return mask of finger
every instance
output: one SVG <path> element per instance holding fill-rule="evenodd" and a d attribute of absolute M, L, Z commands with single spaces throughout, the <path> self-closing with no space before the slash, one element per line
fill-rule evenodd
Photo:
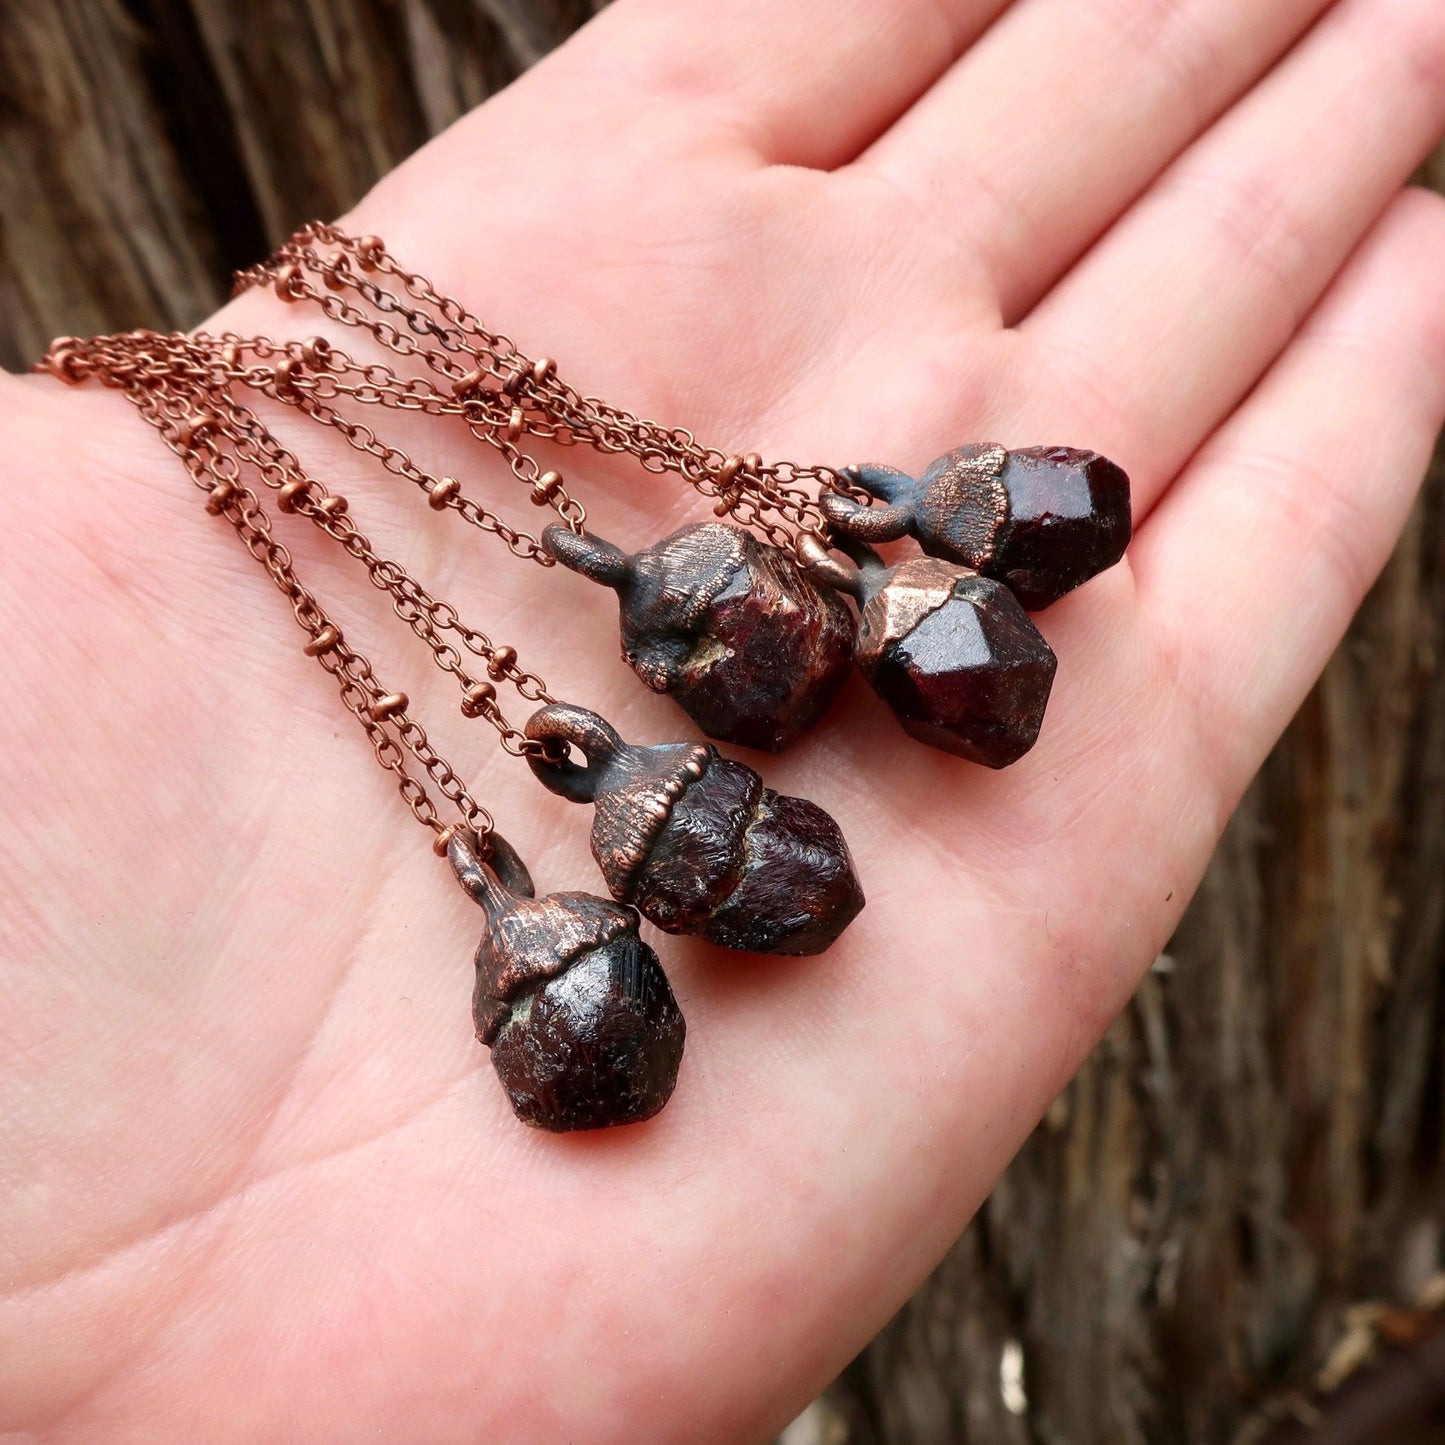
<path fill-rule="evenodd" d="M 608 10 L 536 70 L 555 82 L 561 70 L 585 71 L 589 102 L 600 92 L 613 94 L 628 115 L 657 99 L 737 137 L 767 161 L 828 169 L 851 159 L 935 80 L 1011 0 L 988 0 L 750 0 L 626 0 Z M 551 85 L 550 96 L 566 95 L 568 88 Z"/>
<path fill-rule="evenodd" d="M 1034 0 L 1016 6 L 860 159 L 864 170 L 884 177 L 941 227 L 977 249 L 994 281 L 1004 320 L 1011 325 L 1174 156 L 1279 56 L 1332 0 L 1261 0 L 1242 7 L 1237 0 L 1113 0 L 1083 5 L 1074 0 Z"/>
<path fill-rule="evenodd" d="M 1430 192 L 1410 191 L 1394 203 L 1303 331 L 1237 416 L 1215 437 L 1157 510 L 1131 552 L 1142 603 L 1171 659 L 1179 683 L 1197 706 L 1200 736 L 1213 739 L 1222 783 L 1231 797 L 1241 789 L 1319 674 L 1365 592 L 1382 568 L 1407 517 L 1445 411 L 1445 202 Z"/>
<path fill-rule="evenodd" d="M 1025 323 L 1024 332 L 1040 348 L 1067 408 L 1075 405 L 1095 445 L 1125 459 L 1136 484 L 1136 515 L 1142 516 L 1202 440 L 1229 414 L 1280 351 L 1356 243 L 1445 130 L 1445 9 L 1435 0 L 1346 0 L 1277 72 L 1179 161 L 1165 179 Z"/>

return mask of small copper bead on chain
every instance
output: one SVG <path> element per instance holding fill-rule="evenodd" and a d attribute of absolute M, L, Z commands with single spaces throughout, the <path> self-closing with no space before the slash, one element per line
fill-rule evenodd
<path fill-rule="evenodd" d="M 287 356 L 274 367 L 274 384 L 278 395 L 287 395 L 295 390 L 295 381 L 297 374 L 301 369 L 302 364 L 299 358 Z"/>
<path fill-rule="evenodd" d="M 207 512 L 213 515 L 219 515 L 227 506 L 236 494 L 237 489 L 233 483 L 223 479 L 210 489 L 205 506 Z"/>
<path fill-rule="evenodd" d="M 382 722 L 409 707 L 409 699 L 405 693 L 397 692 L 384 695 L 371 705 L 368 713 L 374 721 Z"/>
<path fill-rule="evenodd" d="M 536 386 L 542 386 L 555 371 L 556 363 L 552 358 L 544 356 L 538 359 L 531 368 L 530 376 L 532 383 Z"/>
<path fill-rule="evenodd" d="M 234 342 L 227 342 L 220 348 L 219 359 L 221 364 L 227 371 L 233 371 L 239 367 L 241 353 L 239 346 Z"/>
<path fill-rule="evenodd" d="M 306 365 L 323 369 L 328 366 L 331 355 L 331 344 L 323 337 L 317 336 L 306 339 L 301 348 L 301 357 Z"/>
<path fill-rule="evenodd" d="M 511 410 L 505 430 L 506 438 L 511 441 L 519 440 L 525 429 L 525 416 L 521 406 L 514 406 Z"/>
<path fill-rule="evenodd" d="M 461 483 L 454 477 L 447 477 L 442 479 L 428 491 L 428 503 L 431 508 L 439 511 L 444 509 L 459 493 L 461 489 Z"/>
<path fill-rule="evenodd" d="M 66 384 L 72 386 L 78 386 L 85 378 L 74 369 L 77 358 L 75 351 L 69 346 L 60 346 L 53 348 L 45 363 L 51 373 Z"/>
<path fill-rule="evenodd" d="M 276 502 L 279 509 L 285 513 L 292 513 L 296 511 L 298 501 L 309 492 L 311 483 L 306 479 L 297 477 L 287 481 L 278 489 Z"/>
<path fill-rule="evenodd" d="M 275 278 L 275 291 L 279 298 L 287 302 L 297 302 L 300 298 L 294 287 L 301 277 L 300 268 L 293 262 L 288 262 L 277 271 Z"/>
<path fill-rule="evenodd" d="M 371 271 L 377 268 L 379 260 L 385 249 L 383 241 L 378 237 L 369 235 L 361 238 L 357 241 L 358 262 L 365 271 Z"/>
<path fill-rule="evenodd" d="M 737 505 L 742 495 L 740 475 L 747 463 L 742 455 L 734 454 L 726 458 L 719 470 L 717 479 L 718 499 L 713 509 L 714 515 L 721 517 L 731 512 Z"/>
<path fill-rule="evenodd" d="M 332 495 L 323 499 L 317 503 L 317 510 L 328 518 L 334 518 L 347 512 L 349 504 L 344 496 Z"/>
<path fill-rule="evenodd" d="M 501 389 L 504 395 L 513 396 L 519 388 L 522 382 L 528 374 L 527 369 L 519 364 L 512 368 L 502 382 Z"/>
<path fill-rule="evenodd" d="M 176 437 L 177 445 L 184 449 L 189 449 L 202 432 L 213 425 L 214 419 L 210 413 L 202 412 L 190 416 L 178 426 Z"/>
<path fill-rule="evenodd" d="M 478 682 L 469 686 L 464 692 L 460 706 L 463 714 L 469 718 L 475 718 L 484 714 L 495 700 L 497 693 L 495 686 L 489 682 Z"/>
<path fill-rule="evenodd" d="M 482 387 L 488 375 L 485 369 L 478 367 L 468 372 L 452 384 L 453 394 L 459 397 Z"/>
<path fill-rule="evenodd" d="M 306 643 L 303 649 L 304 654 L 311 657 L 317 657 L 332 649 L 341 641 L 342 635 L 340 630 L 334 623 L 327 623 Z"/>
<path fill-rule="evenodd" d="M 543 473 L 533 482 L 530 494 L 530 499 L 534 505 L 543 506 L 550 504 L 562 487 L 563 479 L 560 473 L 550 470 Z"/>
<path fill-rule="evenodd" d="M 494 648 L 487 664 L 488 676 L 494 681 L 498 681 L 516 664 L 518 655 L 515 649 L 507 644 Z"/>

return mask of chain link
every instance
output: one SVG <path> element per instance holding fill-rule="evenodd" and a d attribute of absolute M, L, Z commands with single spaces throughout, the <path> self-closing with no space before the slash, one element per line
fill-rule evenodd
<path fill-rule="evenodd" d="M 561 379 L 550 358 L 530 359 L 508 337 L 490 330 L 459 302 L 438 292 L 425 277 L 405 270 L 376 237 L 354 238 L 334 226 L 317 223 L 302 228 L 267 261 L 237 275 L 237 291 L 266 285 L 285 301 L 313 301 L 330 319 L 364 331 L 397 356 L 421 361 L 463 404 L 448 406 L 448 396 L 420 377 L 402 383 L 385 368 L 368 368 L 385 375 L 362 400 L 461 414 L 475 435 L 502 451 L 515 475 L 533 485 L 533 500 L 553 507 L 568 525 L 581 532 L 586 514 L 556 481 L 549 496 L 536 492 L 539 477 L 557 477 L 517 450 L 516 442 L 523 433 L 566 446 L 584 444 L 603 454 L 630 453 L 646 471 L 675 473 L 715 503 L 714 512 L 755 530 L 776 545 L 795 552 L 806 535 L 827 544 L 831 530 L 817 499 L 820 490 L 838 491 L 867 506 L 873 498 L 836 468 L 764 461 L 758 453 L 739 455 L 702 445 L 688 429 L 666 427 L 581 393 Z"/>
<path fill-rule="evenodd" d="M 61 337 L 37 367 L 74 385 L 93 377 L 123 391 L 181 461 L 195 485 L 207 494 L 207 510 L 224 518 L 288 601 L 308 639 L 305 650 L 336 680 L 342 703 L 363 728 L 379 765 L 395 776 L 400 796 L 413 815 L 443 843 L 454 825 L 444 824 L 425 782 L 407 766 L 408 753 L 440 795 L 455 807 L 463 825 L 484 839 L 495 827 L 490 812 L 473 798 L 455 769 L 435 750 L 421 724 L 409 715 L 406 695 L 383 687 L 367 658 L 355 650 L 297 574 L 289 551 L 274 537 L 270 515 L 245 479 L 246 475 L 276 494 L 278 508 L 304 516 L 364 566 L 371 581 L 391 597 L 394 611 L 428 647 L 437 665 L 456 679 L 463 691 L 463 712 L 491 722 L 507 752 L 521 756 L 546 751 L 509 722 L 496 702 L 496 682 L 507 681 L 528 701 L 553 701 L 541 679 L 518 665 L 516 652 L 464 623 L 451 605 L 434 597 L 396 562 L 381 558 L 349 516 L 346 499 L 326 491 L 227 388 L 235 366 L 207 338 L 134 332 L 86 341 Z M 459 647 L 484 663 L 490 681 L 481 681 L 466 670 Z"/>
<path fill-rule="evenodd" d="M 500 539 L 514 554 L 545 567 L 556 565 L 536 534 L 513 526 L 467 493 L 456 478 L 434 475 L 349 412 L 363 406 L 459 418 L 475 437 L 497 451 L 536 506 L 548 508 L 573 532 L 585 531 L 586 511 L 558 473 L 520 445 L 524 438 L 634 457 L 646 471 L 678 474 L 725 515 L 793 553 L 831 538 L 817 493 L 834 489 L 866 505 L 872 498 L 838 470 L 733 454 L 701 444 L 687 428 L 668 428 L 579 392 L 560 378 L 550 358 L 531 359 L 422 276 L 405 270 L 376 237 L 353 237 L 319 222 L 300 229 L 270 260 L 237 274 L 235 291 L 264 285 L 286 302 L 310 302 L 335 323 L 363 332 L 390 355 L 425 370 L 407 376 L 380 362 L 361 362 L 322 338 L 282 342 L 263 336 L 133 332 L 85 340 L 58 338 L 38 367 L 73 385 L 94 377 L 125 392 L 207 494 L 207 510 L 224 517 L 289 602 L 308 639 L 306 649 L 331 676 L 413 815 L 443 840 L 449 835 L 424 778 L 409 770 L 408 758 L 479 835 L 491 833 L 492 820 L 409 714 L 405 694 L 387 691 L 297 576 L 289 551 L 273 537 L 271 518 L 246 478 L 275 494 L 277 508 L 309 520 L 357 562 L 461 691 L 463 713 L 490 722 L 509 754 L 534 757 L 547 749 L 512 725 L 496 702 L 496 683 L 507 683 L 528 701 L 553 701 L 540 677 L 519 667 L 516 651 L 464 623 L 452 606 L 427 592 L 399 563 L 379 556 L 349 514 L 346 498 L 327 491 L 234 393 L 239 388 L 265 396 L 337 432 L 351 447 L 424 492 L 432 509 L 453 511 L 472 527 Z M 476 677 L 467 658 L 479 660 L 488 678 Z"/>

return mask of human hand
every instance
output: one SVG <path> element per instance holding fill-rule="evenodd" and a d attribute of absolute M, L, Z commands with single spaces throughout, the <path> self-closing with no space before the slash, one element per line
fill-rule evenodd
<path fill-rule="evenodd" d="M 861 685 L 767 779 L 827 806 L 850 837 L 870 906 L 826 957 L 748 962 L 669 938 L 663 952 L 690 1026 L 678 1095 L 655 1122 L 606 1136 L 553 1139 L 517 1127 L 470 1032 L 467 1003 L 478 920 L 389 791 L 257 570 L 201 510 L 177 466 L 114 395 L 33 378 L 0 386 L 13 498 L 0 563 L 8 691 L 0 990 L 0 1431 L 55 1440 L 742 1440 L 772 1432 L 878 1327 L 941 1254 L 1167 939 L 1241 790 L 1315 677 L 1396 537 L 1445 409 L 1445 206 L 1397 188 L 1445 128 L 1445 17 L 1435 0 L 1022 0 L 626 1 L 387 180 L 349 219 L 590 391 L 731 446 L 826 463 L 870 456 L 913 468 L 968 438 L 1097 447 L 1132 473 L 1138 534 L 1128 560 L 1040 618 L 1061 665 L 1041 743 L 1020 765 L 994 775 L 910 743 Z M 308 431 L 289 431 L 382 546 L 574 697 L 641 739 L 683 735 L 685 719 L 626 672 L 605 598 L 578 578 L 536 572 L 434 518 Z M 596 886 L 578 818 L 455 716 L 454 699 L 365 599 L 346 621 L 455 760 L 486 758 L 477 789 L 547 888 Z M 572 459 L 599 532 L 636 547 L 701 511 L 670 479 Z M 297 563 L 324 599 L 355 597 L 357 578 L 293 527 Z M 305 335 L 314 318 L 252 295 L 224 315 L 238 329 Z M 420 431 L 413 446 L 440 471 L 479 476 L 476 446 Z M 522 494 L 491 475 L 475 489 L 515 516 Z"/>

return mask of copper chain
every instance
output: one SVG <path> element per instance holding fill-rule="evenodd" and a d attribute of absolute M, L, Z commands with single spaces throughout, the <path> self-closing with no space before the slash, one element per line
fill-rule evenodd
<path fill-rule="evenodd" d="M 496 682 L 506 681 L 530 701 L 552 701 L 541 679 L 519 667 L 516 652 L 464 623 L 451 605 L 432 596 L 396 562 L 381 558 L 353 521 L 345 498 L 328 492 L 228 389 L 234 365 L 212 338 L 135 332 L 85 341 L 62 337 L 37 367 L 74 385 L 94 376 L 125 392 L 143 417 L 181 459 L 194 483 L 207 493 L 207 511 L 225 518 L 286 598 L 308 638 L 305 651 L 336 678 L 343 703 L 365 730 L 379 764 L 395 775 L 403 802 L 443 845 L 455 825 L 443 824 L 426 784 L 407 767 L 408 753 L 440 794 L 455 806 L 464 825 L 484 839 L 494 826 L 490 813 L 473 798 L 452 766 L 436 752 L 421 725 L 410 716 L 407 695 L 386 689 L 297 575 L 290 553 L 274 538 L 270 516 L 244 476 L 275 491 L 278 509 L 304 516 L 364 566 L 372 583 L 391 597 L 394 611 L 430 649 L 434 662 L 460 684 L 463 714 L 492 723 L 506 751 L 523 756 L 546 750 L 507 721 L 496 701 Z M 489 681 L 478 680 L 465 668 L 459 646 L 484 663 Z"/>
<path fill-rule="evenodd" d="M 841 491 L 866 504 L 872 499 L 835 468 L 764 461 L 758 453 L 734 454 L 700 444 L 686 428 L 668 428 L 581 393 L 560 379 L 551 358 L 529 359 L 507 336 L 491 331 L 457 300 L 440 294 L 426 278 L 404 270 L 376 237 L 354 238 L 332 225 L 314 223 L 297 232 L 270 260 L 238 274 L 236 290 L 265 285 L 287 302 L 313 302 L 332 320 L 362 330 L 396 356 L 417 360 L 442 381 L 442 388 L 420 376 L 402 380 L 384 367 L 361 368 L 366 382 L 348 392 L 360 401 L 462 415 L 475 435 L 502 451 L 514 473 L 532 485 L 532 501 L 553 507 L 567 524 L 581 532 L 585 516 L 555 472 L 548 472 L 515 445 L 524 434 L 566 446 L 584 444 L 601 453 L 630 453 L 647 471 L 676 473 L 715 504 L 714 513 L 753 528 L 776 545 L 795 552 L 807 536 L 826 544 L 830 528 L 815 496 L 818 489 Z"/>
<path fill-rule="evenodd" d="M 359 361 L 321 337 L 284 343 L 267 337 L 140 332 L 91 339 L 59 338 L 38 367 L 74 385 L 94 376 L 124 391 L 207 494 L 207 510 L 226 519 L 287 599 L 308 640 L 304 650 L 336 679 L 343 703 L 363 727 L 380 765 L 395 776 L 402 799 L 442 846 L 457 825 L 487 836 L 494 823 L 409 713 L 406 694 L 386 690 L 297 575 L 290 554 L 273 536 L 271 517 L 246 479 L 274 492 L 278 510 L 304 517 L 351 556 L 461 690 L 463 714 L 490 722 L 508 753 L 531 756 L 548 750 L 511 724 L 497 703 L 497 683 L 507 683 L 526 701 L 552 701 L 541 678 L 520 668 L 516 651 L 463 622 L 454 607 L 430 594 L 397 562 L 380 557 L 351 517 L 346 499 L 325 489 L 234 393 L 244 388 L 299 411 L 425 494 L 432 509 L 454 511 L 470 525 L 501 540 L 515 554 L 547 568 L 556 564 L 536 535 L 511 525 L 465 492 L 458 478 L 435 476 L 348 411 L 366 405 L 460 419 L 474 436 L 499 452 L 534 504 L 551 510 L 570 530 L 583 533 L 587 514 L 561 476 L 518 445 L 526 438 L 632 456 L 648 471 L 675 473 L 715 503 L 714 510 L 802 557 L 828 543 L 829 527 L 816 493 L 828 489 L 871 500 L 836 469 L 774 462 L 704 446 L 685 428 L 668 428 L 585 395 L 561 380 L 550 358 L 531 359 L 420 275 L 405 271 L 375 237 L 356 238 L 320 222 L 299 230 L 269 261 L 238 274 L 236 290 L 265 285 L 285 302 L 313 302 L 331 321 L 358 330 L 391 355 L 423 371 L 404 376 L 387 364 Z M 427 781 L 459 812 L 462 824 L 443 824 Z M 488 677 L 476 677 L 468 657 L 479 661 Z"/>

